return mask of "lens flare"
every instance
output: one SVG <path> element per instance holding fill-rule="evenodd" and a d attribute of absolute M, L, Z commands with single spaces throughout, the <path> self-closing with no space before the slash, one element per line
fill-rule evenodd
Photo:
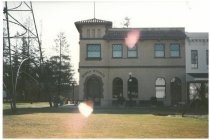
<path fill-rule="evenodd" d="M 83 116 L 88 117 L 92 114 L 93 110 L 93 102 L 91 101 L 87 101 L 80 103 L 78 106 L 80 112 Z"/>
<path fill-rule="evenodd" d="M 133 30 L 127 33 L 127 37 L 125 39 L 125 43 L 128 47 L 129 48 L 133 48 L 138 41 L 140 37 L 140 31 L 138 30 Z"/>

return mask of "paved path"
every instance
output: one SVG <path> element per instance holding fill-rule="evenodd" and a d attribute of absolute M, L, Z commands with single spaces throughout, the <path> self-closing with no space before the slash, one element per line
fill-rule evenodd
<path fill-rule="evenodd" d="M 71 104 L 66 104 L 62 106 L 58 106 L 61 108 L 77 108 L 77 105 Z"/>

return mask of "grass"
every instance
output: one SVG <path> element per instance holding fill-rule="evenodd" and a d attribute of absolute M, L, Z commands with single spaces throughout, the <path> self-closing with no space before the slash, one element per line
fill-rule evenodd
<path fill-rule="evenodd" d="M 44 108 L 34 108 L 27 104 L 27 108 L 21 108 L 16 115 L 12 115 L 4 110 L 3 121 L 3 137 L 6 138 L 208 138 L 208 119 L 180 117 L 169 117 L 165 115 L 169 113 L 176 113 L 176 112 L 164 110 L 157 110 L 157 108 L 132 109 L 128 108 L 126 109 L 118 108 L 104 109 L 96 108 L 94 112 L 90 117 L 86 118 L 82 116 L 78 113 L 77 109 L 61 108 L 47 108 L 48 104 L 38 104 L 36 105 Z M 18 104 L 19 109 L 22 104 Z"/>

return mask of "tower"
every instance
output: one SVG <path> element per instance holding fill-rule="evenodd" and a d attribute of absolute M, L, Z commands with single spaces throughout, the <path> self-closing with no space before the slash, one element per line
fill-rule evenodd
<path fill-rule="evenodd" d="M 42 51 L 35 20 L 32 4 L 32 2 L 7 2 L 6 0 L 3 11 L 5 16 L 3 20 L 3 42 L 4 60 L 8 60 L 9 68 L 7 71 L 8 77 L 10 81 L 8 84 L 11 101 L 11 107 L 12 111 L 16 111 L 16 100 L 15 87 L 16 83 L 14 79 L 15 78 L 14 74 L 15 75 L 12 64 L 12 56 L 15 55 L 17 48 L 17 41 L 23 39 L 25 40 L 25 44 L 27 44 L 27 50 L 28 54 L 24 56 L 25 58 L 29 59 L 29 58 L 33 59 L 37 59 L 37 60 L 40 65 L 43 60 Z M 29 52 L 32 43 L 33 41 L 33 45 L 39 52 L 40 57 L 34 57 L 32 58 Z M 22 55 L 17 56 L 23 58 L 23 55 Z M 4 59 L 7 58 L 9 59 Z M 18 77 L 17 75 L 16 78 Z"/>
<path fill-rule="evenodd" d="M 87 70 L 84 67 L 88 61 L 88 65 L 92 66 L 99 63 L 102 65 L 106 63 L 107 63 L 107 59 L 101 59 L 104 58 L 105 51 L 107 51 L 107 46 L 105 40 L 104 42 L 104 37 L 107 31 L 111 28 L 112 28 L 112 22 L 94 18 L 92 19 L 84 20 L 76 22 L 75 21 L 75 25 L 80 35 L 80 61 L 79 65 L 80 81 L 79 85 L 85 85 L 79 87 L 79 99 L 88 99 L 93 100 L 95 105 L 102 105 L 104 101 L 104 87 L 103 83 L 104 75 L 100 72 L 102 71 L 97 71 L 96 69 L 92 69 L 91 71 L 86 74 L 84 72 Z"/>

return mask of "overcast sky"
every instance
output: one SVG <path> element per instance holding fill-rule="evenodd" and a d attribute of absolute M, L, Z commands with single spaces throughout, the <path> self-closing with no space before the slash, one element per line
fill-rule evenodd
<path fill-rule="evenodd" d="M 121 1 L 95 1 L 95 17 L 99 19 L 113 21 L 113 27 L 123 27 L 123 22 L 125 17 L 130 17 L 130 23 L 129 27 L 139 27 L 137 28 L 146 27 L 185 27 L 186 32 L 205 32 L 209 31 L 210 22 L 209 21 L 209 0 L 155 0 Z M 45 55 L 50 56 L 55 51 L 51 48 L 54 44 L 54 40 L 59 32 L 65 32 L 67 38 L 70 45 L 72 62 L 75 70 L 75 77 L 78 82 L 79 76 L 78 72 L 79 54 L 79 35 L 77 30 L 74 24 L 74 22 L 82 20 L 90 19 L 94 17 L 94 1 L 82 1 L 78 2 L 74 1 L 66 1 L 62 2 L 50 1 L 42 2 L 43 1 L 36 2 L 32 2 L 35 16 L 39 33 L 41 32 L 41 26 L 42 28 L 42 43 L 45 50 Z"/>

